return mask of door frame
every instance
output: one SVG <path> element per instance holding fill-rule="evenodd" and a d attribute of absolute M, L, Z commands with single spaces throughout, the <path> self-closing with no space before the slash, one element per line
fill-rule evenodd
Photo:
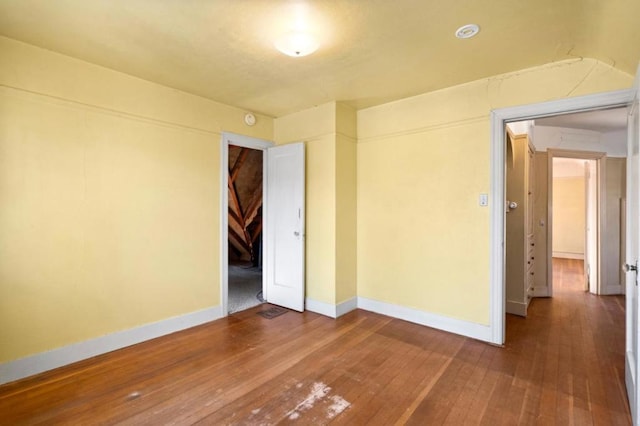
<path fill-rule="evenodd" d="M 606 200 L 606 173 L 606 153 L 601 152 L 572 150 L 554 149 L 549 148 L 547 151 L 547 180 L 548 184 L 547 201 L 547 251 L 546 255 L 547 267 L 547 279 L 548 293 L 544 296 L 553 297 L 553 270 L 552 266 L 553 249 L 553 158 L 568 158 L 582 160 L 594 160 L 596 164 L 596 228 L 595 232 L 596 244 L 596 272 L 595 276 L 596 286 L 596 294 L 601 294 L 602 269 L 601 252 L 601 236 L 604 232 L 603 218 L 605 214 L 604 207 L 602 200 Z M 585 211 L 589 208 L 585 204 Z M 584 259 L 586 265 L 587 259 Z"/>
<path fill-rule="evenodd" d="M 223 132 L 221 136 L 220 151 L 220 299 L 223 316 L 228 316 L 228 227 L 228 177 L 229 145 L 233 145 L 263 151 L 263 182 L 262 186 L 263 190 L 263 244 L 262 253 L 263 259 L 269 248 L 267 242 L 265 226 L 267 219 L 267 159 L 266 150 L 271 147 L 275 146 L 274 142 L 228 132 Z M 262 284 L 263 294 L 266 294 L 266 276 L 263 265 Z"/>
<path fill-rule="evenodd" d="M 489 324 L 491 343 L 503 346 L 505 339 L 505 208 L 505 154 L 506 150 L 505 139 L 505 125 L 509 122 L 522 121 L 556 115 L 602 109 L 621 107 L 629 105 L 633 99 L 634 93 L 633 89 L 622 90 L 519 106 L 491 110 L 490 118 L 491 124 L 490 171 L 491 181 L 490 190 L 492 195 L 490 203 L 490 313 Z"/>

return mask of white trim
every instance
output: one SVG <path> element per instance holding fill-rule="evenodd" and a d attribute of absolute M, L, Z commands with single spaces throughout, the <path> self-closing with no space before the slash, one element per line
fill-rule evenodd
<path fill-rule="evenodd" d="M 549 287 L 543 286 L 545 287 L 535 287 L 533 288 L 531 296 L 534 297 L 550 297 L 549 291 Z"/>
<path fill-rule="evenodd" d="M 13 361 L 0 364 L 0 384 L 6 383 L 17 380 L 86 359 L 162 336 L 222 318 L 222 311 L 221 305 L 201 310 L 132 328 L 33 355 Z"/>
<path fill-rule="evenodd" d="M 349 299 L 339 303 L 336 307 L 336 317 L 339 317 L 358 308 L 358 299 L 357 297 L 353 297 Z"/>
<path fill-rule="evenodd" d="M 230 144 L 243 147 L 265 151 L 270 147 L 274 146 L 273 142 L 228 132 L 223 132 L 221 136 L 220 151 L 220 292 L 221 308 L 224 316 L 228 316 L 228 200 L 228 148 Z M 263 224 L 266 223 L 267 185 L 267 163 L 266 152 L 263 156 Z M 266 297 L 266 283 L 265 278 L 267 275 L 266 264 L 263 264 L 263 293 Z M 266 249 L 266 236 L 263 232 L 263 256 Z"/>
<path fill-rule="evenodd" d="M 528 304 L 516 301 L 511 301 L 507 300 L 506 303 L 505 308 L 506 312 L 512 314 L 521 316 L 526 317 L 527 313 L 527 308 Z"/>
<path fill-rule="evenodd" d="M 567 258 L 576 258 L 565 256 L 555 256 L 552 251 L 553 245 L 553 193 L 554 189 L 553 160 L 557 158 L 568 158 L 596 161 L 595 182 L 596 191 L 595 198 L 596 209 L 595 216 L 596 227 L 595 232 L 595 257 L 596 257 L 594 278 L 589 285 L 593 288 L 587 289 L 594 294 L 600 294 L 600 289 L 602 277 L 601 246 L 602 237 L 605 233 L 605 221 L 606 207 L 603 200 L 606 200 L 606 153 L 602 152 L 558 149 L 548 148 L 547 153 L 547 179 L 548 183 L 547 192 L 547 279 L 548 296 L 553 297 L 554 284 L 552 262 L 552 257 Z M 585 191 L 589 191 L 586 178 L 585 180 Z M 587 240 L 585 235 L 585 248 L 588 248 Z M 585 213 L 589 211 L 589 206 L 585 206 Z M 586 279 L 585 285 L 590 280 Z"/>
<path fill-rule="evenodd" d="M 358 297 L 357 308 L 426 326 L 491 343 L 492 341 L 492 331 L 489 326 L 448 317 L 423 311 L 416 309 L 375 300 L 362 297 Z"/>
<path fill-rule="evenodd" d="M 602 285 L 600 295 L 623 295 L 624 293 L 624 286 L 621 284 L 614 284 L 610 285 Z"/>
<path fill-rule="evenodd" d="M 339 317 L 358 308 L 358 297 L 353 297 L 336 305 L 307 298 L 305 300 L 305 308 L 309 311 L 333 318 Z"/>
<path fill-rule="evenodd" d="M 305 309 L 312 312 L 316 313 L 333 318 L 336 318 L 336 306 L 332 304 L 307 298 L 305 300 Z"/>
<path fill-rule="evenodd" d="M 557 100 L 535 104 L 496 109 L 491 112 L 491 157 L 490 161 L 491 181 L 490 213 L 491 217 L 490 232 L 490 342 L 497 344 L 503 344 L 505 335 L 505 324 L 504 315 L 505 311 L 504 252 L 505 221 L 504 215 L 505 189 L 505 174 L 504 169 L 505 153 L 505 124 L 510 121 L 519 121 L 560 114 L 629 105 L 635 92 L 631 89 L 624 90 Z"/>
<path fill-rule="evenodd" d="M 552 254 L 552 258 L 574 259 L 580 260 L 584 260 L 584 255 L 583 253 L 579 253 L 563 252 L 554 251 Z"/>

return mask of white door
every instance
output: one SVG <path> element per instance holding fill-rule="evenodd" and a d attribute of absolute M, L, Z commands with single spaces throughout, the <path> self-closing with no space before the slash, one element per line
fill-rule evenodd
<path fill-rule="evenodd" d="M 640 85 L 640 67 L 635 82 L 635 96 L 630 110 L 628 126 L 627 187 L 627 205 L 626 224 L 627 238 L 625 267 L 626 273 L 626 359 L 625 372 L 626 384 L 633 422 L 636 426 L 639 422 L 640 408 L 639 404 L 638 379 L 639 353 L 638 318 L 639 314 L 638 303 L 638 255 L 640 251 L 639 205 L 640 195 L 640 177 L 639 173 L 640 163 L 639 149 L 640 141 L 640 135 L 639 102 L 638 89 Z"/>
<path fill-rule="evenodd" d="M 266 291 L 265 298 L 267 302 L 299 311 L 304 311 L 305 272 L 304 268 L 305 262 L 305 152 L 303 142 L 275 147 L 267 149 L 267 192 L 266 233 L 267 243 L 265 268 L 266 280 Z"/>
<path fill-rule="evenodd" d="M 584 281 L 585 291 L 589 291 L 590 287 L 590 213 L 590 187 L 589 183 L 590 177 L 590 169 L 588 161 L 584 161 L 584 189 L 585 201 L 584 206 L 585 218 L 584 257 L 583 265 L 584 269 Z"/>
<path fill-rule="evenodd" d="M 599 264 L 598 257 L 599 250 L 598 232 L 598 213 L 599 209 L 598 188 L 599 181 L 598 176 L 598 164 L 597 160 L 586 160 L 585 163 L 586 170 L 584 183 L 585 187 L 585 227 L 586 237 L 584 251 L 584 259 L 587 290 L 594 294 L 600 294 Z"/>

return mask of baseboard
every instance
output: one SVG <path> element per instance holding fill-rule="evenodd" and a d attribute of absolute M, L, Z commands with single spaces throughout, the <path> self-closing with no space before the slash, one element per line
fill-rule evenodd
<path fill-rule="evenodd" d="M 358 308 L 358 299 L 357 297 L 353 297 L 349 299 L 340 303 L 336 306 L 336 317 L 339 317 Z"/>
<path fill-rule="evenodd" d="M 492 341 L 492 332 L 490 326 L 448 317 L 423 311 L 416 309 L 375 300 L 362 297 L 358 297 L 357 302 L 357 308 L 400 319 L 414 323 L 427 326 L 460 335 L 491 343 Z"/>
<path fill-rule="evenodd" d="M 505 309 L 506 313 L 517 315 L 521 316 L 526 317 L 527 305 L 529 304 L 523 302 L 511 301 L 507 300 L 505 304 Z"/>
<path fill-rule="evenodd" d="M 624 294 L 624 290 L 622 284 L 617 284 L 619 285 L 606 285 L 601 288 L 601 295 L 620 295 Z"/>
<path fill-rule="evenodd" d="M 556 258 L 573 259 L 584 260 L 584 254 L 579 253 L 563 252 L 555 252 L 555 250 L 552 254 L 552 258 Z"/>
<path fill-rule="evenodd" d="M 336 318 L 345 314 L 353 310 L 357 309 L 357 298 L 353 297 L 336 305 L 307 298 L 305 302 L 305 308 L 310 311 L 333 318 Z"/>
<path fill-rule="evenodd" d="M 534 287 L 532 293 L 532 297 L 549 297 L 549 288 L 545 286 L 546 287 Z"/>
<path fill-rule="evenodd" d="M 335 305 L 328 303 L 315 300 L 306 297 L 305 302 L 305 309 L 309 311 L 333 318 L 336 318 L 336 309 Z"/>
<path fill-rule="evenodd" d="M 10 382 L 99 355 L 155 338 L 192 327 L 223 317 L 221 305 L 202 310 L 117 332 L 26 357 L 13 361 L 0 364 L 0 384 Z"/>

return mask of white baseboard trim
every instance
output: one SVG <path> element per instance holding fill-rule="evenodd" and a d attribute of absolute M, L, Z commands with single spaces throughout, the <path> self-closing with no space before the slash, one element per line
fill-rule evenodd
<path fill-rule="evenodd" d="M 487 325 L 479 324 L 427 312 L 416 309 L 375 300 L 362 297 L 358 297 L 357 306 L 361 309 L 396 318 L 418 324 L 427 326 L 460 335 L 491 343 L 492 341 L 492 329 Z"/>
<path fill-rule="evenodd" d="M 221 305 L 213 307 L 125 330 L 40 353 L 16 360 L 0 364 L 0 384 L 11 382 L 36 374 L 109 352 L 192 327 L 218 319 L 223 317 Z"/>
<path fill-rule="evenodd" d="M 333 318 L 336 318 L 336 309 L 335 305 L 328 303 L 306 298 L 305 301 L 305 309 L 309 311 Z"/>
<path fill-rule="evenodd" d="M 353 297 L 336 305 L 307 298 L 305 302 L 305 306 L 307 310 L 326 316 L 333 318 L 336 318 L 345 314 L 353 310 L 357 309 L 357 298 Z"/>
<path fill-rule="evenodd" d="M 620 295 L 624 294 L 624 290 L 622 285 L 618 284 L 619 285 L 606 285 L 601 288 L 601 295 Z"/>
<path fill-rule="evenodd" d="M 512 314 L 526 317 L 527 305 L 529 304 L 520 302 L 507 300 L 505 304 L 505 311 L 508 313 Z"/>
<path fill-rule="evenodd" d="M 561 252 L 555 252 L 555 250 L 552 254 L 553 259 L 554 258 L 558 258 L 573 259 L 584 260 L 584 254 L 582 253 Z"/>
<path fill-rule="evenodd" d="M 340 303 L 336 306 L 336 317 L 339 317 L 358 308 L 358 299 L 357 297 L 353 297 Z"/>
<path fill-rule="evenodd" d="M 533 288 L 532 297 L 549 297 L 549 288 L 547 287 L 535 287 Z"/>

